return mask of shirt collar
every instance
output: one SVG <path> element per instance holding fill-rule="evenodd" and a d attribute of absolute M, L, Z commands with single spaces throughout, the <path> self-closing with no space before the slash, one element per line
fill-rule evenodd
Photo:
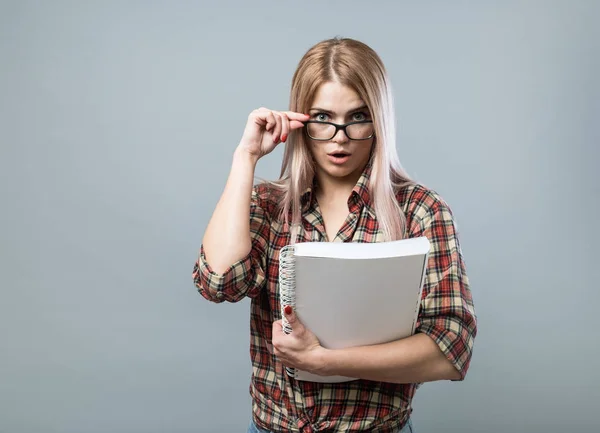
<path fill-rule="evenodd" d="M 368 208 L 368 210 L 372 211 L 372 201 L 370 192 L 369 188 L 370 180 L 372 169 L 372 163 L 373 162 L 369 161 L 352 191 L 352 192 L 348 200 L 349 209 L 354 201 L 359 205 L 364 206 Z"/>
<path fill-rule="evenodd" d="M 316 176 L 313 181 L 312 185 L 305 189 L 301 195 L 300 201 L 301 205 L 301 210 L 303 214 L 309 210 L 312 206 L 314 198 L 314 194 L 313 193 L 315 189 L 316 185 Z"/>

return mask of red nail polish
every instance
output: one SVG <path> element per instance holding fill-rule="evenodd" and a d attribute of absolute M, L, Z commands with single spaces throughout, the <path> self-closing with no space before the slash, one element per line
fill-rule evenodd
<path fill-rule="evenodd" d="M 290 315 L 292 312 L 292 307 L 288 305 L 287 307 L 286 305 L 284 309 L 285 313 L 285 314 Z"/>
<path fill-rule="evenodd" d="M 287 135 L 283 135 L 281 138 L 281 141 L 284 142 L 286 141 L 287 137 Z"/>

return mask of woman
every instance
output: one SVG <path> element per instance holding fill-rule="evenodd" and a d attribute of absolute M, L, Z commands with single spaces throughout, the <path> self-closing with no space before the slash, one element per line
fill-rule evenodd
<path fill-rule="evenodd" d="M 419 383 L 438 380 L 463 380 L 469 366 L 476 329 L 476 320 L 468 281 L 451 211 L 440 195 L 410 180 L 401 167 L 396 153 L 393 103 L 386 71 L 379 57 L 372 49 L 357 40 L 336 38 L 318 43 L 303 56 L 293 77 L 289 111 L 283 112 L 260 108 L 250 114 L 243 136 L 234 154 L 232 168 L 222 196 L 207 227 L 192 277 L 201 295 L 212 302 L 235 301 L 251 297 L 251 357 L 253 368 L 250 390 L 253 401 L 253 417 L 249 432 L 329 431 L 342 432 L 412 432 L 411 401 Z M 340 350 L 325 350 L 311 331 L 303 326 L 289 306 L 283 313 L 293 325 L 293 333 L 283 334 L 277 289 L 279 250 L 289 243 L 315 241 L 352 242 L 378 242 L 426 235 L 431 247 L 416 335 L 386 344 Z M 272 151 L 281 142 L 286 142 L 280 180 L 252 186 L 257 161 Z M 300 368 L 317 374 L 353 376 L 360 380 L 334 384 L 297 381 L 285 374 L 284 366 Z"/>

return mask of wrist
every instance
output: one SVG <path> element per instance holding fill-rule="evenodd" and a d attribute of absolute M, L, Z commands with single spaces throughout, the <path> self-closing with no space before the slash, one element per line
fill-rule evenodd
<path fill-rule="evenodd" d="M 334 350 L 324 348 L 320 346 L 315 350 L 313 359 L 314 373 L 323 376 L 329 376 L 334 375 L 334 367 L 335 363 L 333 362 L 335 354 Z"/>
<path fill-rule="evenodd" d="M 243 146 L 239 145 L 234 152 L 233 158 L 235 163 L 239 163 L 252 165 L 254 167 L 257 163 L 260 157 L 254 154 L 249 151 Z"/>

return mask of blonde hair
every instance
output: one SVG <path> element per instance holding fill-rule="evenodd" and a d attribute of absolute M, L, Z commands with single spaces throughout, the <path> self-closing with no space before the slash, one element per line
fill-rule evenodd
<path fill-rule="evenodd" d="M 370 178 L 369 191 L 376 218 L 386 241 L 404 238 L 406 218 L 397 202 L 395 193 L 398 188 L 412 181 L 402 167 L 396 151 L 395 116 L 391 88 L 384 65 L 375 51 L 365 44 L 351 38 L 336 38 L 322 41 L 310 48 L 299 62 L 292 80 L 289 109 L 294 112 L 307 113 L 318 89 L 325 82 L 334 81 L 351 88 L 358 94 L 368 107 L 374 122 L 375 136 L 371 157 L 372 169 Z M 280 203 L 281 216 L 291 229 L 291 243 L 295 242 L 301 220 L 301 206 L 300 199 L 303 192 L 312 185 L 315 173 L 315 166 L 302 129 L 290 131 L 285 147 L 281 170 L 280 180 L 269 183 L 283 191 L 283 197 Z"/>

